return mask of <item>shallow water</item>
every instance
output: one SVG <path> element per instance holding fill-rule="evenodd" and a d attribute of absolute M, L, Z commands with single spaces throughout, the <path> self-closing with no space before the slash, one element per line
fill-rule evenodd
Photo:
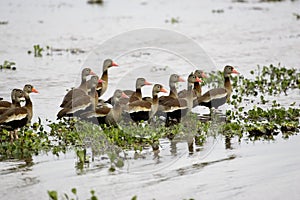
<path fill-rule="evenodd" d="M 54 119 L 66 89 L 78 85 L 80 72 L 83 67 L 90 66 L 97 73 L 101 72 L 103 59 L 110 57 L 120 64 L 119 68 L 109 69 L 109 88 L 104 98 L 109 97 L 115 87 L 127 89 L 133 88 L 136 76 L 143 76 L 151 82 L 159 82 L 167 86 L 169 74 L 175 72 L 186 77 L 191 70 L 200 67 L 206 71 L 222 69 L 225 64 L 234 64 L 245 77 L 258 64 L 280 63 L 285 66 L 299 68 L 300 25 L 292 13 L 299 13 L 300 2 L 260 3 L 253 1 L 246 3 L 234 3 L 230 1 L 191 1 L 187 4 L 177 0 L 171 2 L 159 1 L 129 1 L 113 0 L 105 1 L 103 5 L 88 5 L 84 0 L 68 1 L 0 1 L 0 21 L 8 21 L 8 25 L 0 25 L 0 62 L 8 60 L 17 62 L 17 71 L 0 70 L 0 97 L 9 98 L 11 88 L 20 87 L 27 83 L 32 83 L 41 93 L 31 95 L 34 103 L 34 122 L 38 116 L 44 119 Z M 94 189 L 101 199 L 129 199 L 136 194 L 139 199 L 182 199 L 186 198 L 205 199 L 256 199 L 260 198 L 279 199 L 286 197 L 290 199 L 298 199 L 300 195 L 298 190 L 300 174 L 299 163 L 299 137 L 296 135 L 285 141 L 279 135 L 275 141 L 269 142 L 265 141 L 247 142 L 232 141 L 232 149 L 226 149 L 223 138 L 210 141 L 192 155 L 189 155 L 186 142 L 180 142 L 175 145 L 177 154 L 174 156 L 174 145 L 163 139 L 159 159 L 155 158 L 150 150 L 145 153 L 145 159 L 129 160 L 123 170 L 112 174 L 107 171 L 106 159 L 92 163 L 82 174 L 75 170 L 76 159 L 72 152 L 57 158 L 51 155 L 34 157 L 32 166 L 26 166 L 20 161 L 0 162 L 1 173 L 0 192 L 3 199 L 47 199 L 47 190 L 56 190 L 70 193 L 71 187 L 77 187 L 80 197 L 85 200 L 90 189 Z M 27 50 L 33 50 L 33 44 L 64 49 L 78 48 L 86 52 L 75 54 L 64 51 L 53 51 L 52 55 L 39 58 L 27 54 Z M 278 97 L 280 104 L 288 104 L 300 100 L 299 90 L 289 91 L 288 99 L 282 95 Z M 179 23 L 166 23 L 173 17 L 179 17 Z M 156 29 L 132 31 L 131 30 L 154 26 Z M 150 87 L 143 90 L 146 95 L 150 95 Z M 222 8 L 223 13 L 211 12 Z M 179 88 L 186 88 L 183 83 Z"/>

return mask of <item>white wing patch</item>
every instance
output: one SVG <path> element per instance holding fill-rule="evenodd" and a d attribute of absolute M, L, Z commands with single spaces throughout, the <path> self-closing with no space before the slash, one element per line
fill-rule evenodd
<path fill-rule="evenodd" d="M 73 106 L 71 110 L 66 113 L 68 114 L 72 114 L 80 110 L 84 110 L 85 109 L 92 104 L 90 103 L 88 104 L 83 105 L 75 107 L 74 108 Z"/>
<path fill-rule="evenodd" d="M 131 113 L 142 111 L 151 111 L 151 107 L 150 109 L 145 107 L 135 106 L 136 107 L 128 108 L 130 109 L 126 112 Z"/>
<path fill-rule="evenodd" d="M 25 114 L 21 114 L 15 115 L 15 114 L 8 117 L 5 121 L 6 123 L 17 120 L 21 120 L 27 117 L 28 115 L 26 112 Z"/>
<path fill-rule="evenodd" d="M 227 93 L 221 93 L 223 94 L 219 94 L 212 96 L 208 96 L 211 97 L 203 100 L 201 101 L 203 102 L 208 102 L 212 100 L 213 99 L 217 99 L 226 98 L 227 97 Z"/>

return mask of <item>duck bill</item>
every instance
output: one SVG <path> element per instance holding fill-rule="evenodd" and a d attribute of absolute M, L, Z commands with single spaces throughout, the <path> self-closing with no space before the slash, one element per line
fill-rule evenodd
<path fill-rule="evenodd" d="M 32 92 L 35 93 L 40 93 L 34 88 L 32 88 Z"/>
<path fill-rule="evenodd" d="M 197 77 L 196 78 L 196 82 L 202 82 L 202 80 Z"/>
<path fill-rule="evenodd" d="M 168 93 L 168 92 L 165 88 L 161 88 L 160 91 L 161 92 Z"/>
<path fill-rule="evenodd" d="M 112 61 L 112 66 L 119 66 L 117 63 L 113 62 Z"/>
<path fill-rule="evenodd" d="M 91 70 L 90 75 L 97 75 L 92 71 Z"/>
<path fill-rule="evenodd" d="M 234 70 L 233 68 L 232 73 L 236 74 L 239 74 L 239 72 L 235 69 Z"/>
<path fill-rule="evenodd" d="M 147 85 L 151 85 L 153 84 L 145 80 L 144 84 Z"/>
<path fill-rule="evenodd" d="M 121 97 L 127 99 L 129 98 L 123 91 Z"/>
<path fill-rule="evenodd" d="M 179 77 L 179 82 L 185 82 L 185 80 L 183 78 Z"/>
<path fill-rule="evenodd" d="M 106 82 L 104 80 L 100 79 L 99 78 L 98 83 L 101 83 Z"/>

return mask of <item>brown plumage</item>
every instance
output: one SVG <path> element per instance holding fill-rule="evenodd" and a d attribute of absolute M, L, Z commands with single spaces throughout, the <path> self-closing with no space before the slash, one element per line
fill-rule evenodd
<path fill-rule="evenodd" d="M 163 86 L 159 84 L 155 84 L 153 87 L 152 94 L 152 102 L 147 101 L 143 100 L 138 100 L 131 103 L 129 103 L 128 107 L 128 111 L 127 111 L 130 115 L 131 119 L 136 122 L 143 121 L 145 121 L 152 118 L 157 111 L 158 109 L 158 93 L 160 92 L 164 92 L 164 93 L 168 92 L 163 88 Z"/>
<path fill-rule="evenodd" d="M 229 100 L 232 92 L 232 88 L 230 80 L 230 74 L 235 73 L 235 74 L 239 74 L 234 68 L 234 67 L 228 65 L 224 67 L 224 88 L 218 88 L 212 89 L 208 91 L 204 94 L 196 99 L 193 103 L 194 106 L 201 105 L 211 108 L 213 108 L 211 107 L 217 108 L 222 105 L 226 103 L 225 102 Z"/>
<path fill-rule="evenodd" d="M 18 89 L 13 89 L 11 93 L 11 98 L 12 102 L 6 101 L 0 101 L 0 109 L 7 109 L 13 107 L 20 107 L 20 101 L 17 101 L 14 99 L 19 98 L 20 98 L 24 96 L 22 90 Z"/>
<path fill-rule="evenodd" d="M 159 107 L 160 111 L 167 113 L 166 126 L 169 126 L 173 124 L 178 123 L 180 122 L 182 117 L 186 115 L 186 113 L 192 109 L 193 97 L 192 88 L 194 83 L 197 82 L 201 82 L 201 80 L 197 76 L 192 73 L 188 76 L 187 83 L 187 93 L 186 98 L 171 98 L 167 101 L 161 102 Z"/>
<path fill-rule="evenodd" d="M 96 88 L 97 92 L 98 92 L 98 96 L 100 97 L 106 92 L 108 84 L 108 69 L 114 66 L 118 66 L 118 64 L 117 64 L 110 59 L 106 59 L 103 64 L 103 74 L 102 72 L 101 80 L 103 80 L 103 82 L 99 83 Z"/>
<path fill-rule="evenodd" d="M 16 139 L 18 138 L 16 130 L 24 126 L 31 121 L 32 117 L 32 103 L 30 98 L 29 95 L 31 92 L 38 93 L 38 91 L 31 85 L 25 85 L 23 90 L 23 94 L 25 98 L 26 104 L 25 102 L 25 106 L 21 107 L 14 107 L 9 109 L 4 113 L 0 116 L 0 125 L 6 129 L 10 131 L 14 131 L 14 132 Z M 16 101 L 20 101 L 17 97 Z"/>
<path fill-rule="evenodd" d="M 151 83 L 147 81 L 143 78 L 137 78 L 136 81 L 136 91 L 129 90 L 125 90 L 123 91 L 124 93 L 125 94 L 131 98 L 122 98 L 119 103 L 122 105 L 126 105 L 128 102 L 132 102 L 138 100 L 142 100 L 142 97 L 141 88 L 146 85 L 152 85 Z M 109 103 L 113 105 L 112 99 L 114 98 L 112 97 L 111 97 L 104 103 Z"/>
<path fill-rule="evenodd" d="M 86 80 L 88 75 L 95 75 L 95 73 L 89 68 L 85 68 L 82 70 L 81 77 L 81 83 L 79 87 L 77 88 L 72 89 L 65 95 L 63 100 L 60 106 L 60 107 L 64 108 L 68 103 L 72 102 L 72 99 L 76 98 L 83 95 L 87 94 L 87 84 L 88 84 Z"/>
<path fill-rule="evenodd" d="M 178 98 L 178 94 L 177 91 L 176 86 L 175 84 L 179 82 L 184 82 L 184 78 L 183 80 L 180 76 L 176 74 L 172 74 L 169 79 L 169 83 L 170 91 L 168 96 L 163 96 L 159 97 L 159 104 L 163 104 L 163 103 L 172 99 Z"/>
<path fill-rule="evenodd" d="M 21 106 L 20 103 L 21 100 L 19 99 L 24 97 L 24 93 L 23 90 L 17 89 L 13 89 L 11 93 L 12 102 L 14 103 L 8 102 L 7 102 L 8 104 L 6 105 L 10 107 L 1 107 L 0 110 L 0 115 L 6 112 L 8 109 L 16 107 L 20 107 Z M 3 103 L 2 105 L 4 105 Z"/>
<path fill-rule="evenodd" d="M 113 95 L 112 100 L 113 107 L 108 107 L 108 106 L 104 104 L 102 105 L 98 105 L 95 110 L 96 111 L 91 111 L 84 114 L 85 117 L 92 120 L 89 121 L 95 122 L 95 120 L 91 118 L 97 118 L 97 122 L 100 124 L 105 124 L 109 126 L 114 125 L 112 126 L 116 126 L 120 119 L 122 113 L 122 109 L 120 104 L 120 100 L 121 98 L 125 98 L 127 99 L 129 98 L 125 93 L 120 90 L 116 90 Z"/>
<path fill-rule="evenodd" d="M 201 82 L 196 82 L 194 83 L 193 92 L 193 97 L 195 98 L 200 97 L 202 93 L 202 89 L 200 83 Z M 205 73 L 201 70 L 195 70 L 194 75 L 195 75 L 200 79 L 206 78 L 207 77 Z M 187 90 L 185 89 L 183 90 L 178 93 L 178 97 L 181 98 L 186 98 L 187 94 Z"/>
<path fill-rule="evenodd" d="M 136 83 L 136 91 L 132 93 L 129 99 L 129 101 L 130 103 L 135 101 L 138 100 L 142 100 L 142 95 L 141 88 L 146 85 L 153 85 L 147 81 L 143 78 L 137 78 Z"/>
<path fill-rule="evenodd" d="M 95 109 L 96 104 L 98 101 L 98 95 L 96 91 L 96 87 L 98 83 L 102 81 L 98 76 L 95 75 L 91 77 L 89 84 L 91 89 L 89 93 L 90 94 L 84 94 L 80 96 L 78 96 L 74 98 L 65 105 L 64 108 L 59 111 L 57 115 L 57 119 L 59 119 L 65 116 L 73 116 L 71 115 L 79 116 L 81 113 L 86 112 L 86 109 L 93 110 Z"/>

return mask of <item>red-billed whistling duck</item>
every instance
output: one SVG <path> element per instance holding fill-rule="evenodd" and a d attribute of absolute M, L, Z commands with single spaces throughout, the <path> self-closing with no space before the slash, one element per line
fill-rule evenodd
<path fill-rule="evenodd" d="M 163 86 L 159 84 L 155 84 L 153 87 L 152 94 L 152 102 L 151 102 L 144 100 L 138 100 L 131 103 L 129 103 L 127 112 L 129 113 L 132 120 L 136 122 L 143 121 L 145 121 L 152 118 L 157 111 L 158 109 L 158 93 L 161 92 L 167 93 L 167 90 L 163 88 Z"/>
<path fill-rule="evenodd" d="M 136 81 L 136 91 L 130 90 L 123 90 L 123 91 L 126 95 L 130 97 L 129 99 L 123 98 L 120 103 L 123 105 L 127 104 L 128 102 L 132 102 L 138 100 L 142 100 L 142 95 L 141 88 L 146 85 L 152 85 L 151 83 L 147 81 L 143 78 L 137 78 Z M 109 103 L 113 105 L 112 100 L 113 97 L 111 97 L 104 103 Z"/>
<path fill-rule="evenodd" d="M 169 126 L 173 124 L 178 123 L 181 121 L 181 117 L 185 116 L 187 112 L 191 110 L 193 105 L 193 93 L 192 89 L 195 82 L 201 82 L 201 80 L 197 76 L 192 73 L 188 76 L 187 82 L 188 80 L 187 87 L 187 93 L 186 98 L 171 98 L 167 101 L 160 102 L 160 106 L 159 107 L 160 111 L 167 113 L 166 126 Z"/>
<path fill-rule="evenodd" d="M 129 103 L 133 102 L 137 100 L 142 100 L 142 95 L 141 88 L 146 85 L 152 85 L 151 83 L 147 81 L 143 78 L 137 78 L 136 83 L 136 91 L 131 94 L 129 99 Z M 128 91 L 124 91 L 126 95 L 128 93 L 129 93 Z"/>
<path fill-rule="evenodd" d="M 98 84 L 98 86 L 96 87 L 98 94 L 99 98 L 100 97 L 106 92 L 108 84 L 108 69 L 114 66 L 118 66 L 118 64 L 117 64 L 110 59 L 106 59 L 103 64 L 103 72 L 101 78 L 102 82 Z"/>
<path fill-rule="evenodd" d="M 26 84 L 28 85 L 25 85 L 23 91 L 26 103 L 25 102 L 25 106 L 21 107 L 17 107 L 11 108 L 4 113 L 0 116 L 0 124 L 10 131 L 14 131 L 14 132 L 16 139 L 18 138 L 16 130 L 24 126 L 31 121 L 32 117 L 32 103 L 30 98 L 29 95 L 31 92 L 38 93 L 38 91 L 31 85 Z M 14 100 L 19 101 L 19 98 Z M 13 135 L 12 138 L 13 140 Z"/>
<path fill-rule="evenodd" d="M 112 102 L 113 106 L 112 108 L 107 106 L 107 104 L 99 105 L 96 107 L 95 111 L 90 111 L 82 114 L 83 116 L 83 118 L 87 118 L 88 122 L 90 119 L 90 121 L 94 122 L 96 121 L 92 118 L 97 118 L 97 122 L 100 124 L 105 124 L 111 126 L 111 125 L 116 126 L 120 119 L 122 113 L 122 109 L 120 104 L 120 100 L 121 98 L 125 98 L 127 99 L 129 98 L 125 93 L 120 90 L 116 90 L 112 98 Z"/>
<path fill-rule="evenodd" d="M 0 108 L 0 115 L 7 111 L 9 109 L 15 107 L 21 107 L 20 103 L 21 99 L 19 99 L 24 97 L 24 93 L 23 90 L 17 89 L 13 89 L 11 93 L 12 97 L 11 95 L 12 101 L 14 103 L 11 103 L 6 101 L 4 101 L 8 103 L 3 104 L 1 105 L 11 106 L 9 107 L 4 107 Z"/>
<path fill-rule="evenodd" d="M 202 93 L 202 89 L 200 85 L 200 82 L 196 82 L 194 83 L 193 92 L 193 97 L 195 98 L 200 97 Z M 205 73 L 201 70 L 197 70 L 194 72 L 194 76 L 195 75 L 200 79 L 206 78 L 207 77 Z M 186 98 L 187 94 L 187 90 L 185 89 L 183 90 L 178 93 L 178 97 L 181 98 Z"/>
<path fill-rule="evenodd" d="M 98 95 L 96 91 L 96 87 L 99 82 L 103 82 L 102 81 L 98 76 L 94 75 L 95 76 L 92 76 L 89 82 L 89 87 L 91 88 L 89 94 L 85 94 L 77 97 L 67 103 L 64 107 L 64 108 L 59 111 L 57 115 L 57 119 L 59 119 L 65 116 L 76 115 L 74 116 L 78 116 L 82 113 L 87 111 L 85 110 L 94 110 L 98 101 Z"/>
<path fill-rule="evenodd" d="M 208 91 L 200 97 L 193 101 L 194 106 L 201 105 L 211 108 L 213 108 L 211 107 L 217 108 L 222 105 L 226 103 L 225 102 L 229 100 L 232 92 L 232 88 L 230 80 L 230 74 L 234 73 L 235 74 L 240 74 L 233 68 L 235 67 L 229 66 L 228 65 L 224 67 L 224 88 L 218 88 L 212 89 Z"/>
<path fill-rule="evenodd" d="M 19 94 L 20 98 L 22 96 L 22 92 L 21 91 L 23 90 L 17 89 L 13 89 L 11 92 L 11 98 L 12 102 L 6 101 L 0 101 L 0 109 L 7 109 L 13 107 L 20 107 L 20 101 L 15 101 L 16 95 L 18 96 Z"/>
<path fill-rule="evenodd" d="M 64 108 L 68 103 L 72 102 L 72 98 L 73 99 L 80 96 L 85 96 L 83 95 L 87 94 L 87 84 L 88 84 L 86 80 L 88 75 L 95 75 L 95 73 L 89 68 L 85 68 L 82 70 L 81 77 L 81 83 L 79 87 L 77 88 L 72 89 L 65 95 L 63 100 L 60 106 L 60 107 Z"/>
<path fill-rule="evenodd" d="M 170 98 L 178 98 L 178 94 L 177 91 L 176 86 L 175 84 L 179 82 L 185 82 L 180 76 L 176 74 L 172 74 L 169 79 L 169 83 L 170 91 L 168 96 L 163 96 L 159 97 L 159 105 L 162 101 L 163 102 L 170 100 Z"/>

